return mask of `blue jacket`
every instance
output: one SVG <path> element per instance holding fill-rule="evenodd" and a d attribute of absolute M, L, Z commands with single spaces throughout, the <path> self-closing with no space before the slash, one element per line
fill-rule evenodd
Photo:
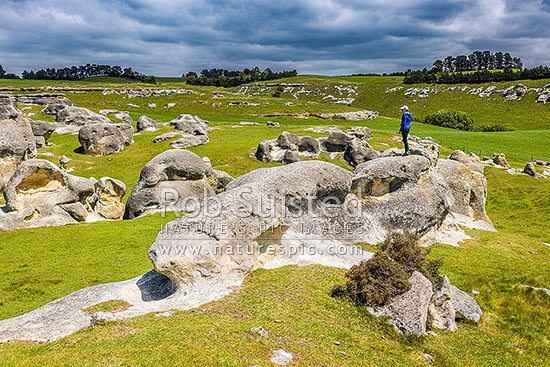
<path fill-rule="evenodd" d="M 412 118 L 412 114 L 409 112 L 405 112 L 402 116 L 400 132 L 403 130 L 410 130 L 411 126 Z"/>

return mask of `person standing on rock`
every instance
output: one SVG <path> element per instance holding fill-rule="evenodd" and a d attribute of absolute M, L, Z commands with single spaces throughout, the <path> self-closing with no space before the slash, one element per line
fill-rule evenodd
<path fill-rule="evenodd" d="M 399 132 L 401 133 L 405 149 L 405 155 L 408 155 L 409 153 L 408 136 L 410 129 L 412 121 L 412 115 L 408 110 L 408 106 L 405 105 L 401 107 L 402 116 L 401 125 Z"/>

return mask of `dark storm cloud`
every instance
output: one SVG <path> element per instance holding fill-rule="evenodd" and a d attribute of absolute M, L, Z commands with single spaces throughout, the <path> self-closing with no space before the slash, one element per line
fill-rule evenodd
<path fill-rule="evenodd" d="M 431 66 L 433 60 L 449 55 L 466 54 L 476 49 L 503 50 L 521 57 L 528 66 L 550 62 L 547 50 L 550 45 L 550 8 L 548 0 L 451 0 L 389 1 L 327 0 L 259 0 L 255 1 L 173 0 L 2 0 L 0 16 L 0 63 L 9 71 L 19 73 L 23 70 L 91 63 L 107 63 L 133 67 L 143 72 L 159 75 L 178 75 L 186 71 L 213 67 L 240 68 L 258 65 L 275 69 L 296 68 L 299 72 L 334 74 L 361 72 L 384 72 Z"/>

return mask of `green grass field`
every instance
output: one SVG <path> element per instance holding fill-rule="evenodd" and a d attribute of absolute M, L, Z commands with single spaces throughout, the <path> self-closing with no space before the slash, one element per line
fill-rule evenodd
<path fill-rule="evenodd" d="M 471 294 L 472 289 L 481 292 L 476 298 L 485 313 L 479 324 L 460 322 L 458 332 L 437 332 L 439 336 L 405 337 L 395 333 L 383 318 L 375 318 L 362 308 L 329 296 L 332 286 L 343 281 L 344 270 L 318 266 L 299 267 L 289 266 L 273 270 L 256 270 L 230 296 L 189 311 L 175 312 L 173 316 L 158 318 L 151 314 L 128 320 L 99 324 L 52 343 L 11 342 L 0 346 L 0 366 L 101 366 L 181 365 L 186 366 L 269 366 L 271 351 L 282 348 L 296 355 L 290 366 L 427 365 L 422 353 L 433 355 L 437 366 L 528 366 L 550 364 L 550 297 L 542 292 L 526 290 L 523 285 L 550 288 L 550 247 L 542 243 L 550 243 L 550 180 L 539 180 L 526 176 L 513 176 L 500 169 L 488 168 L 488 213 L 499 232 L 467 231 L 473 238 L 458 248 L 435 244 L 430 256 L 446 258 L 441 272 L 448 275 L 454 284 Z M 470 112 L 480 121 L 493 111 L 497 119 L 506 115 L 509 102 L 495 101 L 495 105 L 485 105 L 481 97 L 458 94 L 436 103 L 434 95 L 417 105 L 395 95 L 385 94 L 385 88 L 400 84 L 398 77 L 334 77 L 300 76 L 291 80 L 326 85 L 358 83 L 359 99 L 352 106 L 317 104 L 305 99 L 235 96 L 213 97 L 213 91 L 227 91 L 222 88 L 186 86 L 179 78 L 162 78 L 155 88 L 174 87 L 196 90 L 198 94 L 129 99 L 122 95 L 103 95 L 98 92 L 66 94 L 76 104 L 96 111 L 106 108 L 128 110 L 134 119 L 144 114 L 166 123 L 181 113 L 191 113 L 212 121 L 213 130 L 209 144 L 189 149 L 202 156 L 208 156 L 214 166 L 236 177 L 257 168 L 280 164 L 260 162 L 249 156 L 261 140 L 275 138 L 284 130 L 301 135 L 321 136 L 304 130 L 311 126 L 330 125 L 349 126 L 363 124 L 373 129 L 372 146 L 380 150 L 400 145 L 391 139 L 400 124 L 392 110 L 405 102 L 420 114 L 450 103 L 471 107 Z M 108 282 L 125 280 L 142 274 L 153 268 L 146 253 L 163 224 L 175 217 L 156 214 L 133 220 L 114 221 L 0 232 L 0 319 L 17 316 L 83 287 Z M 489 156 L 494 152 L 504 152 L 514 167 L 523 167 L 530 158 L 550 160 L 550 132 L 544 112 L 550 107 L 526 99 L 512 106 L 518 131 L 498 133 L 465 132 L 415 123 L 411 134 L 432 137 L 442 144 L 441 152 L 444 157 L 457 148 Z M 119 153 L 103 157 L 81 155 L 77 135 L 52 135 L 52 146 L 39 149 L 39 157 L 57 163 L 63 153 L 71 159 L 72 174 L 88 177 L 110 176 L 125 181 L 129 192 L 138 180 L 142 166 L 159 153 L 170 148 L 169 141 L 153 144 L 153 137 L 172 130 L 168 125 L 155 132 L 143 132 L 133 138 L 135 142 Z M 383 115 L 376 120 L 357 123 L 316 119 L 262 118 L 255 115 L 276 112 L 350 111 L 361 108 L 377 110 Z M 0 86 L 80 85 L 127 86 L 125 80 L 101 79 L 78 82 L 0 81 Z M 249 332 L 253 326 L 262 326 L 270 332 L 269 338 L 261 338 Z M 261 106 L 226 106 L 232 100 L 253 101 Z M 350 169 L 344 161 L 323 154 L 320 158 Z M 259 121 L 261 126 L 233 127 L 240 121 Z M 33 106 L 34 119 L 52 119 Z M 281 128 L 265 127 L 266 120 L 280 121 Z M 172 108 L 163 107 L 166 103 L 178 103 Z M 148 103 L 156 103 L 158 107 L 148 108 Z M 218 108 L 211 105 L 217 102 L 224 103 Z"/>

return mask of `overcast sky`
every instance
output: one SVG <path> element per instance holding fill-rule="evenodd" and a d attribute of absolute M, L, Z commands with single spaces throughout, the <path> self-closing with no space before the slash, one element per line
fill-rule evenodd
<path fill-rule="evenodd" d="M 401 71 L 410 68 L 430 67 L 434 60 L 449 55 L 467 54 L 475 50 L 507 51 L 523 60 L 526 67 L 550 63 L 550 0 L 422 0 L 416 1 L 394 0 L 249 0 L 204 1 L 200 0 L 0 0 L 0 62 L 8 72 L 20 73 L 24 70 L 52 67 L 61 67 L 91 63 L 131 66 L 138 71 L 159 76 L 178 76 L 185 72 L 217 67 L 235 69 L 256 66 L 275 70 L 297 69 L 299 73 L 314 73 L 332 75 L 356 73 Z"/>

